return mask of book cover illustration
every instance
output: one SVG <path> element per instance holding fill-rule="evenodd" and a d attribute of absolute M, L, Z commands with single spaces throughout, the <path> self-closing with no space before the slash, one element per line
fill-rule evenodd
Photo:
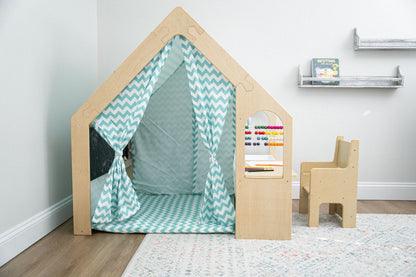
<path fill-rule="evenodd" d="M 339 59 L 335 58 L 313 58 L 312 61 L 312 77 L 326 78 L 330 78 L 339 77 Z M 313 81 L 312 84 L 315 85 L 338 85 L 340 81 Z"/>

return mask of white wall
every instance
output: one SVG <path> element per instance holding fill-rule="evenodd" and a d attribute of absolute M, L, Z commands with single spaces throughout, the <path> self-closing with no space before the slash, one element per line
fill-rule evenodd
<path fill-rule="evenodd" d="M 0 172 L 2 179 L 0 183 L 0 234 L 5 231 L 46 210 L 54 204 L 71 195 L 70 117 L 92 93 L 96 89 L 97 63 L 97 19 L 96 0 L 56 1 L 50 0 L 32 1 L 28 0 L 10 1 L 0 1 L 0 87 L 1 97 L 0 120 L 0 143 L 1 147 Z"/>
<path fill-rule="evenodd" d="M 370 1 L 327 1 L 322 0 L 272 1 L 223 1 L 219 0 L 203 1 L 184 0 L 180 1 L 114 1 L 106 0 L 98 2 L 98 82 L 103 82 L 137 46 L 167 15 L 176 6 L 181 6 L 283 106 L 294 117 L 294 169 L 299 172 L 300 162 L 308 160 L 332 160 L 336 135 L 345 135 L 347 139 L 360 139 L 360 163 L 359 180 L 361 184 L 404 185 L 415 187 L 416 183 L 416 108 L 416 51 L 365 51 L 357 52 L 353 50 L 353 28 L 357 27 L 362 37 L 386 37 L 407 38 L 416 37 L 416 1 L 411 0 L 395 1 L 386 0 Z M 297 67 L 299 63 L 310 75 L 310 60 L 315 57 L 339 57 L 341 75 L 394 75 L 396 66 L 400 65 L 405 78 L 405 87 L 395 90 L 365 89 L 309 89 L 297 87 Z"/>

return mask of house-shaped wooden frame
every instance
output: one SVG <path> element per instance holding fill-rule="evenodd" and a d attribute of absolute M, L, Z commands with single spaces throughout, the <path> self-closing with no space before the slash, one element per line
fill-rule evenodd
<path fill-rule="evenodd" d="M 292 187 L 292 118 L 239 64 L 182 9 L 178 7 L 173 10 L 162 22 L 128 57 L 98 89 L 82 106 L 73 116 L 71 120 L 72 151 L 73 203 L 74 235 L 91 235 L 90 190 L 89 126 L 94 120 L 125 87 L 166 44 L 176 35 L 182 35 L 194 45 L 236 88 L 236 165 L 235 169 L 236 229 L 236 238 L 261 239 L 291 239 Z M 268 114 L 274 114 L 280 118 L 285 130 L 283 142 L 283 166 L 279 175 L 248 175 L 245 171 L 245 125 L 249 117 L 257 111 L 264 111 Z"/>

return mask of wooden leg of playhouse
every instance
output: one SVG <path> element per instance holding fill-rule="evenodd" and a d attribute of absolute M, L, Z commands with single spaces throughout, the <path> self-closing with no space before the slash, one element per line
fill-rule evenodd
<path fill-rule="evenodd" d="M 308 223 L 309 227 L 318 227 L 319 225 L 319 214 L 320 202 L 314 197 L 310 196 L 309 201 L 309 210 Z"/>

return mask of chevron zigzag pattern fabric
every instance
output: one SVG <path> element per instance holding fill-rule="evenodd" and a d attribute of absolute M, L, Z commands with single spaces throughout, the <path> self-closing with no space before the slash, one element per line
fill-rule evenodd
<path fill-rule="evenodd" d="M 142 118 L 163 66 L 170 52 L 173 42 L 169 42 L 135 77 L 123 90 L 105 109 L 93 122 L 93 126 L 97 131 L 115 151 L 115 157 L 113 163 L 107 176 L 105 184 L 92 219 L 93 224 L 114 222 L 126 220 L 130 218 L 138 212 L 140 208 L 140 204 L 130 179 L 127 174 L 122 156 L 122 152 L 134 134 Z"/>
<path fill-rule="evenodd" d="M 232 109 L 232 128 L 233 146 L 232 145 L 233 153 L 233 158 L 234 156 L 233 163 L 233 180 L 235 180 L 235 157 L 236 139 L 236 97 L 235 90 L 234 90 L 231 96 L 232 97 L 231 101 Z"/>
<path fill-rule="evenodd" d="M 198 134 L 199 134 L 198 130 L 198 126 L 194 109 L 192 109 L 192 130 L 193 150 L 193 178 L 192 183 L 193 189 L 193 193 L 197 193 L 197 183 L 198 157 Z"/>
<path fill-rule="evenodd" d="M 200 224 L 200 208 L 203 201 L 203 195 L 180 194 L 178 195 L 160 195 L 138 194 L 139 200 L 142 204 L 139 212 L 134 215 L 129 219 L 122 222 L 115 222 L 111 224 L 96 223 L 91 226 L 96 230 L 118 233 L 234 233 L 234 226 L 225 226 L 212 223 Z"/>
<path fill-rule="evenodd" d="M 201 209 L 201 223 L 206 223 L 210 222 L 226 226 L 233 226 L 235 222 L 235 210 L 225 186 L 223 174 L 221 167 L 216 159 L 216 155 L 224 125 L 229 103 L 232 99 L 231 95 L 235 93 L 235 89 L 231 83 L 185 38 L 181 37 L 183 53 L 189 82 L 189 86 L 193 104 L 196 119 L 203 143 L 210 155 L 210 166 L 207 177 L 205 188 L 203 205 Z"/>

